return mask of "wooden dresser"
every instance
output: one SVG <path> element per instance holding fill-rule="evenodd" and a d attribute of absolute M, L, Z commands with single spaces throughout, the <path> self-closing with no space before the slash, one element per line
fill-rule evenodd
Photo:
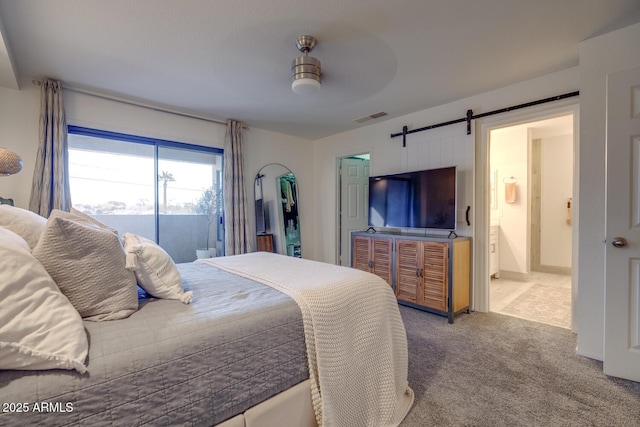
<path fill-rule="evenodd" d="M 467 237 L 448 238 L 444 236 L 426 236 L 422 235 L 355 232 L 352 236 L 352 267 L 373 273 L 381 277 L 393 287 L 399 303 L 443 315 L 448 317 L 449 323 L 453 323 L 454 315 L 464 311 L 469 312 L 470 304 L 471 265 L 471 239 Z"/>

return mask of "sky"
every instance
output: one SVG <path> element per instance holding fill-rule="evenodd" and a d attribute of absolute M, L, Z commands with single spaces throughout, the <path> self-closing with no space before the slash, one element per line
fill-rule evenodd
<path fill-rule="evenodd" d="M 113 201 L 123 202 L 129 206 L 136 206 L 142 199 L 151 204 L 154 198 L 154 187 L 155 183 L 153 157 L 119 154 L 100 151 L 91 151 L 69 148 L 69 163 L 72 200 L 74 205 L 80 204 L 95 205 Z M 164 171 L 171 173 L 176 180 L 167 184 L 167 196 L 169 205 L 179 205 L 196 202 L 204 189 L 211 185 L 214 174 L 214 165 L 194 162 L 159 159 L 158 164 L 159 175 Z M 159 185 L 159 202 L 163 203 L 163 185 Z"/>

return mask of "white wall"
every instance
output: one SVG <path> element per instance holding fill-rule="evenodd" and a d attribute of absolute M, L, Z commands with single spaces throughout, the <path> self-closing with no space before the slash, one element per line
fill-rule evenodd
<path fill-rule="evenodd" d="M 69 90 L 63 90 L 64 104 L 67 124 L 129 134 L 218 148 L 223 148 L 224 144 L 225 126 L 214 122 L 195 119 L 106 99 Z"/>
<path fill-rule="evenodd" d="M 491 147 L 490 160 L 491 170 L 497 170 L 497 208 L 491 210 L 491 222 L 500 224 L 500 268 L 501 272 L 518 274 L 512 278 L 525 278 L 531 267 L 528 261 L 531 255 L 529 229 L 530 207 L 529 186 L 529 140 L 539 138 L 541 142 L 541 213 L 540 258 L 541 264 L 545 266 L 572 268 L 572 226 L 567 224 L 567 199 L 572 196 L 573 178 L 573 134 L 559 135 L 547 132 L 543 133 L 525 124 L 492 130 L 490 140 Z M 505 181 L 512 181 L 512 176 L 516 180 L 517 198 L 515 203 L 510 204 L 505 202 Z"/>
<path fill-rule="evenodd" d="M 315 204 L 316 218 L 313 243 L 315 248 L 316 259 L 327 262 L 336 262 L 336 158 L 347 155 L 365 152 L 371 152 L 371 174 L 376 175 L 402 171 L 406 155 L 400 138 L 391 139 L 390 134 L 400 132 L 405 124 L 411 129 L 464 117 L 468 108 L 472 109 L 476 114 L 577 90 L 579 85 L 579 69 L 575 67 L 566 70 L 454 102 L 378 123 L 318 140 L 313 143 L 315 167 L 314 171 L 316 200 Z M 430 139 L 429 134 L 447 132 L 454 135 L 460 135 L 460 129 L 465 129 L 465 123 L 428 131 L 422 134 L 408 135 L 409 139 L 415 138 Z M 472 221 L 477 214 L 473 205 Z"/>
<path fill-rule="evenodd" d="M 490 139 L 490 168 L 497 171 L 497 208 L 491 212 L 492 221 L 499 220 L 500 231 L 499 238 L 499 263 L 501 272 L 516 273 L 521 277 L 529 272 L 528 259 L 529 255 L 528 228 L 529 211 L 530 207 L 528 197 L 528 130 L 526 126 L 516 126 L 493 130 Z M 516 200 L 513 204 L 505 202 L 505 181 L 516 182 Z"/>
<path fill-rule="evenodd" d="M 69 124 L 218 148 L 224 148 L 225 125 L 159 111 L 71 91 L 63 90 L 67 123 Z M 18 153 L 23 158 L 24 168 L 20 173 L 9 177 L 0 177 L 0 197 L 13 198 L 17 207 L 28 208 L 39 133 L 40 88 L 25 78 L 21 83 L 22 91 L 0 88 L 0 145 Z M 310 240 L 313 228 L 313 193 L 311 183 L 313 178 L 312 155 L 312 144 L 306 140 L 257 129 L 248 129 L 244 133 L 246 151 L 244 160 L 247 175 L 246 186 L 250 212 L 248 217 L 253 219 L 253 177 L 262 165 L 272 162 L 283 163 L 295 172 L 302 190 L 300 195 L 301 229 L 303 244 Z M 302 249 L 312 258 L 312 245 Z"/>
<path fill-rule="evenodd" d="M 264 166 L 271 163 L 279 163 L 291 170 L 296 177 L 298 190 L 299 206 L 301 249 L 303 258 L 315 259 L 315 255 L 313 242 L 314 224 L 316 217 L 313 178 L 313 147 L 311 141 L 257 129 L 250 129 L 245 134 L 245 182 L 247 190 L 247 196 L 249 203 L 249 218 L 255 218 L 254 205 L 254 179 L 259 170 Z M 250 227 L 255 228 L 253 219 Z"/>
<path fill-rule="evenodd" d="M 28 208 L 35 160 L 38 142 L 39 110 L 40 101 L 39 96 L 39 91 L 29 83 L 27 89 L 22 91 L 0 87 L 0 146 L 10 149 L 20 155 L 23 161 L 23 170 L 17 174 L 8 177 L 0 176 L 0 196 L 7 198 L 13 198 L 15 205 L 24 208 Z"/>
<path fill-rule="evenodd" d="M 576 160 L 579 170 L 579 186 L 580 190 L 578 203 L 579 241 L 580 248 L 578 266 L 579 291 L 578 306 L 578 346 L 577 350 L 579 354 L 602 360 L 604 353 L 603 345 L 604 337 L 604 301 L 605 247 L 603 243 L 605 236 L 605 152 L 606 130 L 606 74 L 640 66 L 640 23 L 582 42 L 579 47 L 580 61 L 580 86 L 581 96 L 580 143 L 579 156 Z"/>
<path fill-rule="evenodd" d="M 579 47 L 580 66 L 454 102 L 318 140 L 310 144 L 303 140 L 254 129 L 246 132 L 245 140 L 247 147 L 245 166 L 249 178 L 264 164 L 277 161 L 290 167 L 299 179 L 301 191 L 301 219 L 304 257 L 335 263 L 336 237 L 336 157 L 371 152 L 371 174 L 401 171 L 403 149 L 399 139 L 390 139 L 389 134 L 401 131 L 403 125 L 414 128 L 462 117 L 469 108 L 479 113 L 580 89 L 580 134 L 579 153 L 575 160 L 579 177 L 579 192 L 575 201 L 579 246 L 578 271 L 574 278 L 579 279 L 578 318 L 578 353 L 598 359 L 603 357 L 604 287 L 604 238 L 606 74 L 640 65 L 640 23 L 629 27 L 582 42 Z M 14 198 L 18 206 L 27 208 L 38 136 L 39 90 L 22 81 L 22 91 L 0 88 L 0 145 L 16 151 L 25 161 L 25 169 L 13 177 L 0 177 L 0 196 Z M 213 124 L 204 124 L 197 120 L 182 118 L 175 129 L 167 122 L 167 114 L 155 112 L 128 114 L 120 106 L 108 114 L 111 124 L 120 129 L 148 129 L 152 136 L 176 139 L 171 136 L 183 133 L 181 140 L 219 146 L 224 127 Z M 88 126 L 100 116 L 100 108 L 87 101 L 77 98 L 68 108 L 69 119 Z M 247 193 L 252 194 L 253 181 L 248 179 Z"/>
<path fill-rule="evenodd" d="M 473 197 L 474 135 L 467 135 L 466 125 L 449 128 L 442 128 L 414 135 L 407 140 L 406 148 L 402 150 L 399 171 L 411 171 L 456 166 L 456 204 L 457 208 L 456 217 L 456 233 L 461 236 L 473 236 L 473 227 L 466 224 L 466 206 L 473 206 Z M 449 231 L 435 230 L 414 230 L 413 232 L 448 235 Z"/>
<path fill-rule="evenodd" d="M 225 126 L 207 121 L 199 120 L 162 112 L 65 90 L 63 94 L 67 124 L 150 137 L 220 148 L 224 146 Z M 27 78 L 21 82 L 21 91 L 0 88 L 0 144 L 15 151 L 23 158 L 24 168 L 19 174 L 5 178 L 0 178 L 0 195 L 14 198 L 16 206 L 28 208 L 32 180 L 39 135 L 40 87 L 32 84 Z"/>
<path fill-rule="evenodd" d="M 111 101 L 70 91 L 65 91 L 65 106 L 68 124 L 90 127 L 212 147 L 223 148 L 226 129 L 224 125 Z M 301 223 L 301 237 L 304 256 L 313 258 L 312 245 L 306 245 L 313 230 L 313 194 L 311 189 L 312 175 L 312 148 L 311 141 L 259 129 L 249 128 L 243 132 L 245 147 L 244 159 L 245 171 L 245 184 L 251 229 L 255 230 L 254 217 L 254 178 L 260 168 L 269 163 L 281 163 L 292 170 L 298 181 Z"/>

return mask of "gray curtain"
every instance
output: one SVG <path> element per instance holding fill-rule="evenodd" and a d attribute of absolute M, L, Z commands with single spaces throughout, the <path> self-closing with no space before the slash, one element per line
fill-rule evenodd
<path fill-rule="evenodd" d="M 62 87 L 60 82 L 48 79 L 44 79 L 41 83 L 41 104 L 39 145 L 36 160 L 29 206 L 30 210 L 47 218 L 53 209 L 70 210 L 71 204 L 68 171 L 67 129 L 62 96 Z"/>
<path fill-rule="evenodd" d="M 253 236 L 249 234 L 248 213 L 244 180 L 243 139 L 243 123 L 228 119 L 224 150 L 224 191 L 225 245 L 225 255 L 241 254 L 254 251 L 254 245 Z"/>

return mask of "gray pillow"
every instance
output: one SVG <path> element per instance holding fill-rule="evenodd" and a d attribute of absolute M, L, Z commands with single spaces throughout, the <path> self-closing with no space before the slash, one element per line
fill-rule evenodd
<path fill-rule="evenodd" d="M 33 254 L 41 263 L 84 320 L 102 321 L 126 318 L 138 309 L 137 284 L 134 274 L 125 268 L 125 253 L 117 234 L 95 222 L 63 211 L 54 210 L 51 214 L 37 244 L 33 250 Z"/>

